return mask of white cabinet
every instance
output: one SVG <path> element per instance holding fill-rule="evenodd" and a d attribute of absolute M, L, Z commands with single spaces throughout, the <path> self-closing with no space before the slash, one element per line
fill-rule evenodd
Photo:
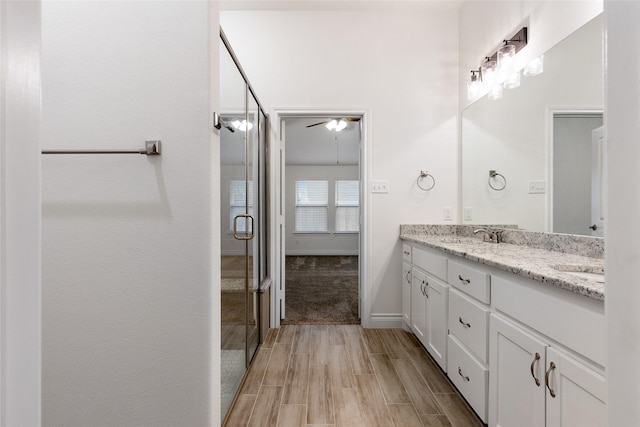
<path fill-rule="evenodd" d="M 412 248 L 413 256 L 417 258 L 418 266 L 403 263 L 403 320 L 409 324 L 412 331 L 442 369 L 446 372 L 447 352 L 447 327 L 448 305 L 448 293 L 449 287 L 446 283 L 419 267 L 426 265 L 432 266 L 442 276 L 446 271 L 446 258 L 438 256 L 434 256 L 420 249 Z"/>
<path fill-rule="evenodd" d="M 427 321 L 426 312 L 427 308 L 426 299 L 427 298 L 426 287 L 427 283 L 426 274 L 418 268 L 413 267 L 412 271 L 411 314 L 411 330 L 424 345 L 426 341 L 427 333 Z"/>
<path fill-rule="evenodd" d="M 545 425 L 545 397 L 544 380 L 546 361 L 546 344 L 520 328 L 495 315 L 491 315 L 490 326 L 490 369 L 489 426 L 541 427 Z"/>
<path fill-rule="evenodd" d="M 489 426 L 556 426 L 606 426 L 605 381 L 603 376 L 584 363 L 558 349 L 524 328 L 514 324 L 500 315 L 491 315 L 490 366 Z"/>
<path fill-rule="evenodd" d="M 605 397 L 606 391 L 606 383 L 604 377 L 577 360 L 551 347 L 547 347 L 547 371 L 549 372 L 546 399 L 547 408 L 546 427 L 574 426 L 585 427 L 597 427 L 607 425 Z M 550 396 L 553 389 L 555 397 Z"/>
<path fill-rule="evenodd" d="M 411 322 L 411 295 L 412 289 L 411 264 L 403 261 L 402 280 L 402 308 L 403 320 L 406 326 L 410 329 L 412 325 Z"/>
<path fill-rule="evenodd" d="M 448 296 L 449 286 L 443 282 L 431 276 L 427 275 L 426 299 L 427 303 L 426 313 L 427 319 L 427 341 L 425 344 L 427 350 L 444 371 L 447 372 L 447 330 Z"/>

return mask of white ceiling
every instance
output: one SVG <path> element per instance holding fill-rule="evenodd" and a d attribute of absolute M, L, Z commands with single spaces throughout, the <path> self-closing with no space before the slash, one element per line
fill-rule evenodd
<path fill-rule="evenodd" d="M 339 132 L 331 131 L 322 125 L 307 127 L 307 125 L 329 120 L 327 117 L 302 117 L 298 118 L 288 117 L 285 121 L 285 149 L 286 165 L 357 165 L 359 161 L 359 151 L 361 135 L 360 128 L 360 122 L 348 122 L 347 128 Z"/>

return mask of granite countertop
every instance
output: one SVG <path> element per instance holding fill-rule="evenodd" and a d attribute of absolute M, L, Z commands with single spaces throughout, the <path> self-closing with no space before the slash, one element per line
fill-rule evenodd
<path fill-rule="evenodd" d="M 516 244 L 483 242 L 480 236 L 469 237 L 456 234 L 427 234 L 410 230 L 401 230 L 401 239 L 430 247 L 511 273 L 586 296 L 598 300 L 604 300 L 604 259 L 596 258 L 538 248 Z"/>

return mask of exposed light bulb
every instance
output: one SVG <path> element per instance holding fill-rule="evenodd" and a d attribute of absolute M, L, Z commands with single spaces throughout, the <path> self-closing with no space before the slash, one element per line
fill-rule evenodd
<path fill-rule="evenodd" d="M 516 68 L 515 65 L 515 45 L 507 44 L 498 50 L 497 55 L 497 65 L 499 77 L 500 82 L 504 80 L 514 72 Z"/>
<path fill-rule="evenodd" d="M 482 65 L 481 70 L 482 80 L 483 84 L 487 87 L 492 87 L 496 84 L 498 80 L 497 65 L 496 61 L 486 60 Z"/>
<path fill-rule="evenodd" d="M 467 92 L 469 100 L 474 100 L 478 98 L 481 92 L 482 88 L 482 82 L 480 78 L 476 73 L 478 71 L 473 71 L 470 79 L 467 83 Z"/>

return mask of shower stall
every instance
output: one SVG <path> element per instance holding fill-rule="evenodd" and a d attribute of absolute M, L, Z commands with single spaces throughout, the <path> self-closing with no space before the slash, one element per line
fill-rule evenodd
<path fill-rule="evenodd" d="M 223 32 L 221 31 L 220 66 L 220 113 L 215 116 L 216 126 L 220 131 L 221 258 L 221 374 L 222 416 L 224 417 L 261 340 L 260 318 L 268 322 L 268 313 L 260 313 L 260 296 L 268 295 L 269 289 L 267 218 L 267 138 L 267 117 Z"/>

